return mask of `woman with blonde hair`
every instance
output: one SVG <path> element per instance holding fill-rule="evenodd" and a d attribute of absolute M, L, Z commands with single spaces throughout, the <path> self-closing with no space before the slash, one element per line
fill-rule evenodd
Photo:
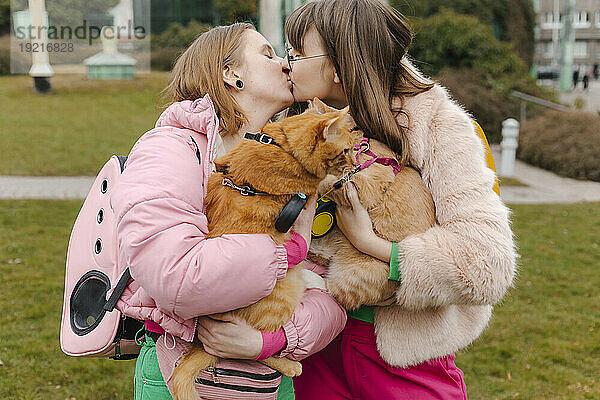
<path fill-rule="evenodd" d="M 233 234 L 207 240 L 208 227 L 204 204 L 208 178 L 214 170 L 213 160 L 225 154 L 243 139 L 244 133 L 259 131 L 275 114 L 293 103 L 287 63 L 276 55 L 269 42 L 248 23 L 214 28 L 198 37 L 178 59 L 165 92 L 171 96 L 172 101 L 157 121 L 155 128 L 143 134 L 130 151 L 124 171 L 112 193 L 111 204 L 117 217 L 118 257 L 121 264 L 129 267 L 133 279 L 116 306 L 125 315 L 145 321 L 145 340 L 136 365 L 135 382 L 135 399 L 171 399 L 171 376 L 176 364 L 197 336 L 208 353 L 222 358 L 256 360 L 277 356 L 301 359 L 321 349 L 341 331 L 346 321 L 345 311 L 317 283 L 308 289 L 290 321 L 279 332 L 260 332 L 225 312 L 249 305 L 268 295 L 278 280 L 286 276 L 287 271 L 305 258 L 310 239 L 315 203 L 313 199 L 295 222 L 290 240 L 280 247 L 266 234 Z M 228 360 L 228 367 L 202 372 L 196 382 L 199 396 L 217 392 L 217 398 L 274 398 L 281 377 L 262 364 Z M 263 369 L 262 374 L 244 370 L 251 364 Z"/>
<path fill-rule="evenodd" d="M 288 54 L 295 101 L 302 102 L 317 96 L 331 106 L 340 108 L 348 105 L 358 127 L 369 137 L 384 143 L 397 154 L 400 161 L 417 169 L 433 198 L 436 209 L 436 224 L 423 233 L 409 236 L 397 244 L 389 242 L 375 235 L 368 213 L 360 203 L 352 185 L 347 186 L 353 207 L 338 207 L 338 226 L 357 249 L 389 264 L 389 278 L 400 282 L 392 300 L 394 307 L 363 307 L 348 311 L 348 321 L 343 333 L 323 350 L 303 360 L 303 374 L 294 380 L 297 399 L 467 399 L 462 371 L 454 364 L 454 353 L 472 343 L 482 332 L 490 319 L 493 305 L 501 299 L 512 283 L 515 272 L 516 254 L 509 222 L 509 211 L 495 191 L 495 174 L 486 164 L 486 142 L 482 141 L 471 118 L 440 85 L 425 78 L 406 58 L 413 35 L 406 21 L 397 11 L 377 0 L 319 0 L 302 5 L 287 19 L 285 29 L 291 48 Z"/>

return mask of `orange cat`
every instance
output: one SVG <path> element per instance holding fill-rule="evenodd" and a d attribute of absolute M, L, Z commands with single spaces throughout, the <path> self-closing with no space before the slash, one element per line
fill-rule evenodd
<path fill-rule="evenodd" d="M 227 233 L 268 233 L 277 244 L 282 244 L 290 237 L 288 232 L 282 233 L 276 229 L 275 222 L 285 206 L 295 194 L 302 193 L 307 196 L 315 195 L 319 184 L 328 174 L 339 175 L 352 165 L 351 148 L 357 135 L 352 131 L 353 124 L 345 118 L 348 108 L 324 114 L 306 113 L 266 125 L 259 133 L 269 135 L 277 144 L 265 144 L 252 140 L 244 140 L 227 155 L 215 160 L 216 172 L 209 179 L 206 201 L 209 226 L 209 237 L 217 237 Z M 299 303 L 306 288 L 299 265 L 290 270 L 285 278 L 278 281 L 270 295 L 247 307 L 233 311 L 252 326 L 260 330 L 277 331 L 290 319 L 294 310 Z M 200 371 L 215 365 L 218 359 L 204 351 L 199 341 L 184 356 L 172 375 L 175 400 L 196 400 L 194 381 Z M 301 374 L 301 364 L 286 358 L 271 358 L 260 361 L 288 376 L 295 376 Z M 248 186 L 266 195 L 244 196 L 239 190 L 225 184 L 224 179 L 228 179 L 227 183 L 239 187 Z"/>
<path fill-rule="evenodd" d="M 350 182 L 356 187 L 360 203 L 367 209 L 377 235 L 389 241 L 398 242 L 410 235 L 423 232 L 435 224 L 435 207 L 430 193 L 417 171 L 409 166 L 404 166 L 396 176 L 392 167 L 375 163 L 351 176 Z M 389 265 L 356 249 L 347 239 L 338 228 L 334 227 L 327 235 L 312 240 L 308 258 L 328 267 L 327 288 L 340 304 L 349 310 L 355 309 L 362 305 L 378 305 L 390 299 L 396 291 L 398 283 L 389 279 Z M 371 138 L 369 142 L 370 149 L 375 155 L 391 158 L 397 158 L 395 153 L 385 145 Z M 327 196 L 339 205 L 350 205 L 346 192 L 346 185 L 338 190 L 331 191 Z M 326 113 L 336 110 L 315 99 L 308 112 Z M 320 185 L 319 194 L 327 193 L 338 179 L 334 177 L 327 177 Z M 361 153 L 359 160 L 361 164 L 372 158 Z M 393 307 L 383 308 L 377 307 L 379 312 L 391 312 Z M 354 125 L 351 115 L 344 118 Z M 352 154 L 355 161 L 356 149 Z"/>

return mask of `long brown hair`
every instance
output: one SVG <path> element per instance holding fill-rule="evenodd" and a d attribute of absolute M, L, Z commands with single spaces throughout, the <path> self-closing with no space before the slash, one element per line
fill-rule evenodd
<path fill-rule="evenodd" d="M 162 93 L 169 96 L 171 103 L 184 100 L 194 100 L 208 94 L 213 102 L 216 112 L 219 117 L 221 128 L 226 132 L 233 133 L 237 132 L 247 119 L 242 109 L 237 103 L 228 89 L 223 79 L 223 70 L 226 66 L 239 67 L 243 62 L 242 58 L 243 48 L 243 33 L 247 30 L 255 30 L 254 25 L 247 23 L 236 23 L 231 25 L 215 27 L 199 36 L 179 57 L 171 73 L 170 82 Z"/>
<path fill-rule="evenodd" d="M 400 113 L 407 114 L 402 110 L 404 97 L 413 96 L 426 91 L 433 87 L 433 83 L 424 82 L 401 61 L 412 42 L 413 34 L 406 20 L 399 12 L 378 0 L 320 0 L 309 2 L 295 10 L 286 21 L 285 32 L 289 42 L 298 51 L 303 52 L 303 39 L 307 31 L 314 26 L 320 36 L 331 61 L 339 77 L 354 119 L 358 126 L 367 135 L 386 144 L 401 157 L 401 163 L 407 163 L 409 159 L 407 133 L 408 127 L 399 125 L 395 118 Z M 392 110 L 391 102 L 395 97 L 401 100 L 400 108 Z"/>

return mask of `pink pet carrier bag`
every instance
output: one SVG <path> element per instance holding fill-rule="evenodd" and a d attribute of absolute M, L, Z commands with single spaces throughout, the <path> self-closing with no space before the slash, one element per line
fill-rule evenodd
<path fill-rule="evenodd" d="M 131 278 L 129 270 L 121 268 L 117 262 L 116 218 L 110 204 L 111 191 L 123 170 L 127 156 L 113 156 L 100 171 L 78 215 L 70 236 L 66 262 L 65 287 L 60 336 L 61 349 L 69 356 L 106 357 L 117 359 L 131 359 L 138 356 L 140 348 L 135 342 L 135 334 L 143 327 L 143 323 L 132 318 L 124 316 L 114 307 Z"/>

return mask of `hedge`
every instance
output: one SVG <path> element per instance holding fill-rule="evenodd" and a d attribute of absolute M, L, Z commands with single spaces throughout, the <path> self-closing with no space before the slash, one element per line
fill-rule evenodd
<path fill-rule="evenodd" d="M 591 180 L 600 182 L 600 115 L 591 113 L 547 111 L 528 121 L 521 126 L 517 156 L 521 160 L 544 169 L 550 170 L 560 175 L 573 178 Z"/>
<path fill-rule="evenodd" d="M 10 44 L 10 35 L 4 35 L 0 37 L 0 75 L 6 75 L 10 74 L 11 63 Z"/>

